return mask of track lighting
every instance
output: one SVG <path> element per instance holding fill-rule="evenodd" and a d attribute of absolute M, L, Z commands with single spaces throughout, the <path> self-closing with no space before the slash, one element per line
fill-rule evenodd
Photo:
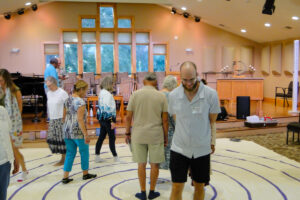
<path fill-rule="evenodd" d="M 184 11 L 183 15 L 186 19 L 187 18 L 191 15 L 189 13 L 185 12 Z"/>
<path fill-rule="evenodd" d="M 176 14 L 177 10 L 176 12 L 176 8 L 173 7 L 171 11 L 171 14 Z"/>
<path fill-rule="evenodd" d="M 25 10 L 26 9 L 22 8 L 18 10 L 17 13 L 19 15 L 23 15 L 25 11 Z"/>
<path fill-rule="evenodd" d="M 11 14 L 9 13 L 5 13 L 4 16 L 4 18 L 8 20 L 11 19 Z"/>
<path fill-rule="evenodd" d="M 31 7 L 33 11 L 36 11 L 38 8 L 37 4 L 33 4 Z"/>

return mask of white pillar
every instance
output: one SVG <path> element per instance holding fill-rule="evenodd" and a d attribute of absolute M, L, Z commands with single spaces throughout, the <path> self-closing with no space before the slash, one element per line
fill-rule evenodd
<path fill-rule="evenodd" d="M 293 97 L 292 112 L 297 112 L 298 96 L 298 75 L 299 57 L 299 40 L 295 40 L 294 43 L 294 64 L 293 81 Z"/>

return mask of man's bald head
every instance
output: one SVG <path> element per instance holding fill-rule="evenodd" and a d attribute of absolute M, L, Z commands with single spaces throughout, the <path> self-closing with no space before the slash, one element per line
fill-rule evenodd
<path fill-rule="evenodd" d="M 180 66 L 180 75 L 182 83 L 182 85 L 184 88 L 186 90 L 190 92 L 195 90 L 197 87 L 197 70 L 196 66 L 193 62 L 187 61 Z"/>
<path fill-rule="evenodd" d="M 197 73 L 197 68 L 195 64 L 196 63 L 194 63 L 190 61 L 185 61 L 185 62 L 181 64 L 180 69 L 181 74 L 182 72 L 186 72 L 187 71 L 191 72 L 193 71 L 196 75 Z"/>

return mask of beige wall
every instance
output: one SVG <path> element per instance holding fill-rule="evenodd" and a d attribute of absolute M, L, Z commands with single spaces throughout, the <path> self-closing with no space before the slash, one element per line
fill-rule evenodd
<path fill-rule="evenodd" d="M 169 10 L 156 5 L 132 4 L 118 4 L 117 9 L 118 15 L 135 16 L 135 28 L 140 29 L 148 29 L 152 30 L 152 42 L 169 42 L 169 55 L 170 67 L 177 68 L 182 61 L 190 60 L 195 62 L 199 68 L 199 74 L 203 71 L 202 61 L 203 47 L 207 46 L 216 48 L 216 71 L 221 70 L 222 50 L 222 46 L 234 46 L 237 50 L 237 58 L 239 55 L 239 50 L 241 46 L 253 46 L 254 50 L 254 66 L 258 69 L 254 77 L 265 77 L 265 97 L 274 97 L 274 86 L 286 86 L 292 77 L 284 74 L 278 77 L 271 74 L 267 76 L 263 76 L 260 72 L 260 53 L 262 45 L 252 41 L 230 33 L 204 23 L 196 23 L 190 19 L 186 19 L 178 15 L 171 15 Z M 29 11 L 21 16 L 15 16 L 10 20 L 0 19 L 0 66 L 7 68 L 12 72 L 17 71 L 28 74 L 32 73 L 39 74 L 43 74 L 43 52 L 41 52 L 41 46 L 42 42 L 53 41 L 59 41 L 60 33 L 60 28 L 78 28 L 78 15 L 96 15 L 97 12 L 96 3 L 61 3 L 50 3 L 40 6 L 37 12 Z M 16 54 L 9 53 L 12 48 L 19 48 L 20 52 Z M 185 51 L 186 48 L 192 48 L 194 52 L 187 54 Z M 178 36 L 178 40 L 174 40 L 174 36 Z"/>

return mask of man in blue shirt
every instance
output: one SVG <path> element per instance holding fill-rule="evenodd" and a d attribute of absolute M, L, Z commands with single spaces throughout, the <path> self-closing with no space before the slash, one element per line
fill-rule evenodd
<path fill-rule="evenodd" d="M 54 77 L 57 81 L 57 83 L 59 83 L 59 79 L 58 74 L 56 70 L 57 69 L 58 69 L 60 64 L 58 58 L 51 58 L 50 63 L 46 68 L 44 74 L 44 80 L 45 80 L 50 76 Z M 44 83 L 45 93 L 47 93 L 48 89 L 46 85 L 46 83 Z"/>
<path fill-rule="evenodd" d="M 44 79 L 46 82 L 47 77 L 51 76 L 55 78 L 57 80 L 58 88 L 59 86 L 59 77 L 57 72 L 56 69 L 58 69 L 60 65 L 60 61 L 59 59 L 54 57 L 50 59 L 50 64 L 48 65 L 47 66 L 44 73 Z M 43 116 L 45 116 L 46 118 L 47 110 L 47 101 L 46 97 L 43 101 L 44 107 Z M 46 83 L 44 83 L 45 96 L 46 94 L 47 96 L 48 89 L 46 85 Z M 47 115 L 47 123 L 49 118 Z"/>

